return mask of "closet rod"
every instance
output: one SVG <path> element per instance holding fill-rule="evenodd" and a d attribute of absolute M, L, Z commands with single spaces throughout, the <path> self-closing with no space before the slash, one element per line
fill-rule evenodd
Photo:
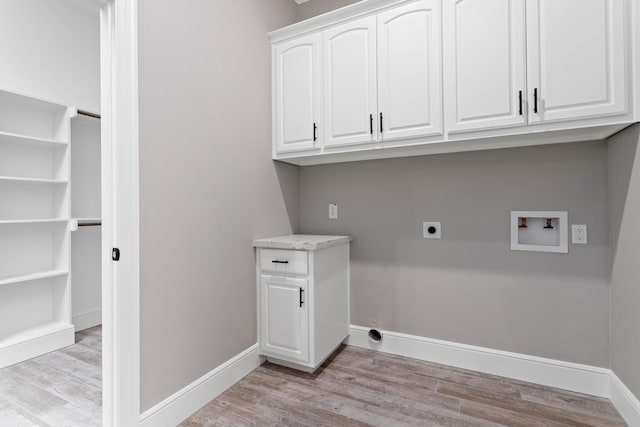
<path fill-rule="evenodd" d="M 99 119 L 101 119 L 101 115 L 89 112 L 82 110 L 77 110 L 77 112 L 78 114 L 94 118 Z"/>
<path fill-rule="evenodd" d="M 94 222 L 80 223 L 79 222 L 78 227 L 93 226 L 102 226 L 101 221 L 97 221 L 99 222 Z"/>

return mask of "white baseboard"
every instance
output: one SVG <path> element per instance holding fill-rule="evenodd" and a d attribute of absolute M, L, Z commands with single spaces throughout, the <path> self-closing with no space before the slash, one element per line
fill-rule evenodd
<path fill-rule="evenodd" d="M 631 427 L 640 426 L 640 402 L 616 375 L 610 369 L 555 360 L 469 345 L 456 343 L 387 331 L 380 331 L 384 336 L 380 343 L 373 343 L 368 336 L 369 328 L 351 325 L 350 335 L 344 343 L 354 346 L 446 365 L 477 371 L 605 398 L 609 398 L 620 414 Z"/>
<path fill-rule="evenodd" d="M 76 332 L 100 325 L 102 324 L 102 312 L 101 308 L 100 308 L 78 314 L 73 315 L 72 320 L 73 325 L 75 326 Z"/>
<path fill-rule="evenodd" d="M 258 355 L 258 345 L 257 343 L 190 384 L 158 404 L 141 414 L 139 426 L 144 427 L 163 427 L 177 425 L 262 364 L 264 359 Z"/>
<path fill-rule="evenodd" d="M 601 397 L 607 397 L 609 388 L 609 369 L 502 351 L 387 331 L 381 331 L 383 335 L 382 343 L 376 344 L 368 339 L 368 328 L 351 325 L 347 344 L 451 366 L 487 373 Z"/>
<path fill-rule="evenodd" d="M 640 402 L 619 378 L 614 372 L 610 372 L 610 389 L 608 397 L 629 426 L 640 426 Z"/>
<path fill-rule="evenodd" d="M 629 426 L 640 426 L 640 402 L 613 372 L 609 369 L 479 347 L 387 331 L 382 331 L 383 339 L 381 343 L 373 343 L 368 337 L 368 328 L 351 325 L 350 335 L 344 342 L 349 345 L 491 374 L 601 397 L 609 398 Z M 143 413 L 140 419 L 140 427 L 161 427 L 178 424 L 201 408 L 263 363 L 264 359 L 258 355 L 258 344 L 249 348 Z"/>
<path fill-rule="evenodd" d="M 73 325 L 63 324 L 49 326 L 33 332 L 32 336 L 25 336 L 23 340 L 18 341 L 0 349 L 0 368 L 6 367 L 69 346 L 75 343 L 74 329 Z"/>

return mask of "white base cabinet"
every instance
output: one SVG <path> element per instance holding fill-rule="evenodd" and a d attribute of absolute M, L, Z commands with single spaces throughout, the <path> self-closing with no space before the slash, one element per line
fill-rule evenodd
<path fill-rule="evenodd" d="M 323 244 L 297 245 L 303 249 L 289 249 L 280 241 L 279 247 L 273 247 L 273 238 L 254 241 L 257 253 L 258 337 L 260 354 L 267 357 L 270 361 L 306 371 L 313 371 L 335 350 L 348 335 L 349 321 L 349 238 L 342 236 L 284 236 L 299 242 L 300 237 L 321 237 L 332 240 L 326 248 Z"/>

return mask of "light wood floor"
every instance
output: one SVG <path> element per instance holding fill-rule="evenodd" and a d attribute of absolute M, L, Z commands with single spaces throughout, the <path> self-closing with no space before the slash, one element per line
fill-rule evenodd
<path fill-rule="evenodd" d="M 494 376 L 347 346 L 343 347 L 314 374 L 307 374 L 268 363 L 257 369 L 180 425 L 184 427 L 210 426 L 390 426 L 544 426 L 625 426 L 623 421 L 608 400 Z"/>
<path fill-rule="evenodd" d="M 66 348 L 0 370 L 0 426 L 5 427 L 40 426 L 63 427 L 81 427 L 100 426 L 102 414 L 101 405 L 101 327 L 96 327 L 76 333 L 76 344 Z"/>

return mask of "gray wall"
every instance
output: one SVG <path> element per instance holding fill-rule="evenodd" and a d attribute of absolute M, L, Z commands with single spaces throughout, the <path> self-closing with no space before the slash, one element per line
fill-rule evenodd
<path fill-rule="evenodd" d="M 289 233 L 297 226 L 297 168 L 270 161 L 271 134 L 270 111 L 271 106 L 270 45 L 266 32 L 295 22 L 295 6 L 291 0 L 222 0 L 218 1 L 198 0 L 177 3 L 169 0 L 141 0 L 139 6 L 141 257 L 141 411 L 145 410 L 256 343 L 256 304 L 254 256 L 251 244 L 253 238 Z"/>
<path fill-rule="evenodd" d="M 360 0 L 312 0 L 297 6 L 297 21 L 301 21 L 333 10 L 358 2 Z"/>
<path fill-rule="evenodd" d="M 610 240 L 611 244 L 611 368 L 637 397 L 640 397 L 640 336 L 637 329 L 640 324 L 640 265 L 639 261 L 640 223 L 640 150 L 637 149 L 640 137 L 640 125 L 636 125 L 610 138 L 608 148 Z"/>
<path fill-rule="evenodd" d="M 191 1 L 176 8 L 175 2 L 140 0 L 140 30 L 141 340 L 141 408 L 142 412 L 256 342 L 254 258 L 251 239 L 292 232 L 354 234 L 352 323 L 420 335 L 608 367 L 609 313 L 606 145 L 602 143 L 585 143 L 297 168 L 270 161 L 270 50 L 266 32 L 353 2 L 346 0 L 314 0 L 296 8 L 291 0 Z M 589 246 L 570 246 L 570 254 L 541 254 L 509 251 L 509 210 L 546 209 L 569 210 L 571 222 L 589 224 Z M 624 339 L 616 345 L 617 317 L 613 315 L 614 368 L 637 393 L 637 370 L 624 360 Z M 422 220 L 443 220 L 443 240 L 437 241 L 421 239 Z M 624 249 L 627 268 L 614 271 L 614 277 L 633 278 L 631 251 Z M 327 220 L 327 203 L 339 203 L 339 220 Z M 623 278 L 620 297 L 612 296 L 620 305 L 633 290 Z M 635 325 L 630 309 L 620 325 Z M 613 265 L 623 265 L 619 254 Z"/>
<path fill-rule="evenodd" d="M 606 143 L 590 142 L 372 161 L 305 167 L 300 169 L 300 233 L 352 234 L 352 324 L 377 327 L 394 331 L 604 367 L 608 366 L 609 314 Z M 569 254 L 557 254 L 510 251 L 510 210 L 568 210 L 570 223 L 588 224 L 589 245 L 570 245 Z M 422 221 L 443 221 L 443 240 L 424 240 L 421 235 Z M 338 202 L 339 219 L 328 220 L 329 202 Z"/>
<path fill-rule="evenodd" d="M 95 112 L 100 112 L 100 23 L 98 2 L 82 0 L 0 0 L 0 56 L 2 63 L 0 67 L 0 88 Z"/>

